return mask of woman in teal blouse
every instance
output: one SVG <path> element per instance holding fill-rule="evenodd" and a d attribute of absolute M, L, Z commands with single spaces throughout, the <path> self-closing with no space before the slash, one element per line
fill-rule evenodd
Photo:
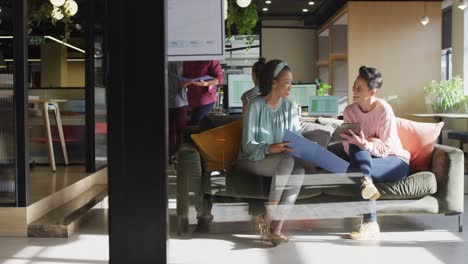
<path fill-rule="evenodd" d="M 260 78 L 259 87 L 261 95 L 250 103 L 244 116 L 242 144 L 240 154 L 236 166 L 241 169 L 257 175 L 272 178 L 269 200 L 265 217 L 260 221 L 259 225 L 262 235 L 266 234 L 274 246 L 287 241 L 287 238 L 281 232 L 286 214 L 294 204 L 300 190 L 305 170 L 298 160 L 286 153 L 294 151 L 287 143 L 282 141 L 285 128 L 301 135 L 301 127 L 298 116 L 298 112 L 292 102 L 286 99 L 290 93 L 293 76 L 290 68 L 287 63 L 280 60 L 271 60 L 266 65 Z"/>

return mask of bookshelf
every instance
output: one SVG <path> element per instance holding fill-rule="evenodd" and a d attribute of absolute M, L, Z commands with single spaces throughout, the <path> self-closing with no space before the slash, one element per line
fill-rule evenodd
<path fill-rule="evenodd" d="M 318 44 L 317 57 L 318 59 L 316 63 L 317 69 L 317 76 L 322 80 L 330 84 L 332 87 L 329 92 L 330 95 L 336 95 L 342 97 L 347 96 L 348 84 L 348 50 L 348 40 L 347 36 L 348 32 L 347 17 L 347 7 L 346 5 L 339 11 L 318 30 L 317 36 Z"/>

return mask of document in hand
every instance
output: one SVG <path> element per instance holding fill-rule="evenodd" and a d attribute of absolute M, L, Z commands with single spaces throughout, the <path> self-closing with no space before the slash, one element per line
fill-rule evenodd
<path fill-rule="evenodd" d="M 305 138 L 289 130 L 285 130 L 283 138 L 283 142 L 291 142 L 287 145 L 295 150 L 289 153 L 291 155 L 313 164 L 333 173 L 343 174 L 347 172 L 349 165 L 349 163 L 315 142 Z"/>
<path fill-rule="evenodd" d="M 209 80 L 214 79 L 214 77 L 206 75 L 205 76 L 194 78 L 186 78 L 182 76 L 178 76 L 179 80 L 184 81 L 190 82 L 194 82 L 201 81 L 201 80 L 205 81 Z"/>

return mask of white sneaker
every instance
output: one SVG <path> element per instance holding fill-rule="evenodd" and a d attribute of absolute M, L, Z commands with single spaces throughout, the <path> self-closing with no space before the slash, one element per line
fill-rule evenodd
<path fill-rule="evenodd" d="M 375 221 L 373 222 L 363 223 L 358 229 L 350 233 L 349 236 L 350 239 L 359 240 L 373 240 L 378 239 L 380 232 L 380 228 L 377 222 Z"/>
<path fill-rule="evenodd" d="M 381 195 L 378 190 L 372 182 L 367 180 L 365 177 L 362 181 L 362 185 L 361 194 L 364 199 L 371 200 L 377 200 Z"/>

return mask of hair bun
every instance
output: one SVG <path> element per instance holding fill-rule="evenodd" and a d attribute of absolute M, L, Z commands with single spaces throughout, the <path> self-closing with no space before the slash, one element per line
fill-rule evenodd
<path fill-rule="evenodd" d="M 373 89 L 382 87 L 383 81 L 381 74 L 376 68 L 367 67 L 362 65 L 359 69 L 359 76 L 365 80 L 367 81 L 369 88 Z"/>
<path fill-rule="evenodd" d="M 264 57 L 260 57 L 258 60 L 258 62 L 265 64 L 266 63 L 266 59 Z"/>

